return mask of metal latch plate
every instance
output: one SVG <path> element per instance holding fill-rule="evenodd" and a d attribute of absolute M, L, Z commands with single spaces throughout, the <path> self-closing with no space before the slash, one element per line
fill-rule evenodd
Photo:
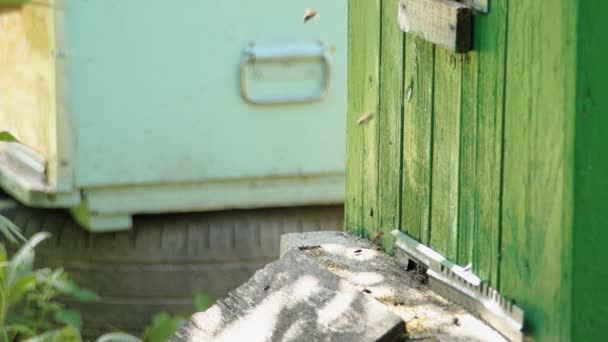
<path fill-rule="evenodd" d="M 471 272 L 470 267 L 461 267 L 450 261 L 439 253 L 424 245 L 399 230 L 395 230 L 391 233 L 396 237 L 396 256 L 401 265 L 406 265 L 411 260 L 426 266 L 431 288 L 440 295 L 464 307 L 471 312 L 476 314 L 504 336 L 511 341 L 523 341 L 523 331 L 524 313 L 522 309 L 502 296 L 499 292 L 485 284 Z"/>

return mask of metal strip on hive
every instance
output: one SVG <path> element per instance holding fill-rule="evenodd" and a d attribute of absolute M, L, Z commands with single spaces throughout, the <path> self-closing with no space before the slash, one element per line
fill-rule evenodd
<path fill-rule="evenodd" d="M 504 336 L 512 341 L 523 341 L 523 329 L 524 313 L 522 309 L 504 297 L 500 293 L 483 282 L 471 272 L 470 267 L 462 267 L 450 261 L 440 254 L 398 230 L 394 230 L 392 234 L 396 237 L 396 255 L 399 262 L 404 266 L 408 264 L 410 260 L 426 265 L 431 289 L 446 298 L 464 307 L 471 312 L 476 314 Z"/>
<path fill-rule="evenodd" d="M 27 169 L 28 172 L 35 174 L 45 182 L 45 177 L 47 161 L 43 156 L 27 146 L 20 143 L 13 142 L 8 144 L 5 152 L 7 157 L 14 163 L 22 168 Z"/>

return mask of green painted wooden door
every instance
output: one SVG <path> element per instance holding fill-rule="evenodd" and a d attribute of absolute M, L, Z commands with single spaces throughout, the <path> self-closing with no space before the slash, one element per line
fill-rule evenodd
<path fill-rule="evenodd" d="M 600 16 L 606 5 L 599 1 L 490 1 L 489 14 L 475 16 L 474 50 L 466 54 L 456 54 L 399 31 L 397 23 L 397 0 L 354 0 L 349 2 L 349 99 L 348 104 L 346 229 L 368 235 L 382 230 L 384 247 L 392 248 L 390 231 L 396 227 L 463 265 L 471 262 L 475 272 L 525 309 L 525 332 L 542 341 L 573 340 L 605 340 L 607 334 L 602 326 L 608 305 L 604 289 L 608 287 L 608 275 L 602 261 L 606 259 L 606 210 L 599 209 L 608 199 L 605 177 L 608 171 L 600 131 L 606 127 L 606 105 L 601 96 L 606 68 L 598 62 L 607 58 L 605 39 L 608 27 Z M 362 124 L 357 123 L 360 117 L 375 112 L 374 119 Z"/>

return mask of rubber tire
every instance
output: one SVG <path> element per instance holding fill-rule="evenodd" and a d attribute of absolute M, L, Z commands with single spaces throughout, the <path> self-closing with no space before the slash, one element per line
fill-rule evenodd
<path fill-rule="evenodd" d="M 283 233 L 322 230 L 340 230 L 343 225 L 343 206 L 304 207 L 138 216 L 134 217 L 134 228 L 129 231 L 112 233 L 88 233 L 78 226 L 65 211 L 33 209 L 18 205 L 13 210 L 3 210 L 29 236 L 40 231 L 50 232 L 53 237 L 37 248 L 36 267 L 63 267 L 79 285 L 95 290 L 101 297 L 100 301 L 83 305 L 79 303 L 67 303 L 81 312 L 84 320 L 83 334 L 88 337 L 96 337 L 106 332 L 119 330 L 139 334 L 154 314 L 163 311 L 188 315 L 194 311 L 193 300 L 196 293 L 204 292 L 218 299 L 250 278 L 255 271 L 279 256 L 279 236 Z"/>

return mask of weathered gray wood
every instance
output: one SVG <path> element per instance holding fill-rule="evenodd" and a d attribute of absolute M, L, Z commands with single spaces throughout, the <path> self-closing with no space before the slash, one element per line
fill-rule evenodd
<path fill-rule="evenodd" d="M 488 0 L 465 0 L 462 2 L 473 8 L 478 12 L 486 14 L 488 11 Z"/>
<path fill-rule="evenodd" d="M 418 35 L 426 40 L 456 52 L 466 52 L 472 49 L 473 33 L 473 10 L 466 5 L 452 0 L 399 0 L 398 19 L 400 30 Z"/>
<path fill-rule="evenodd" d="M 408 340 L 415 341 L 506 341 L 506 339 L 482 321 L 469 313 L 461 307 L 440 297 L 429 288 L 428 279 L 420 269 L 405 270 L 398 260 L 385 254 L 369 241 L 349 233 L 341 232 L 321 231 L 323 232 L 290 233 L 281 236 L 282 250 L 287 251 L 294 249 L 300 250 L 333 273 L 361 290 L 365 290 L 390 310 L 401 317 L 406 323 Z"/>
<path fill-rule="evenodd" d="M 229 297 L 221 301 L 206 311 L 194 315 L 189 323 L 175 334 L 169 341 L 350 341 L 395 341 L 405 335 L 405 324 L 401 318 L 393 313 L 371 296 L 361 291 L 327 270 L 302 252 L 298 247 L 287 252 L 280 260 L 270 264 L 255 274 L 247 283 L 230 293 Z"/>
<path fill-rule="evenodd" d="M 290 233 L 281 235 L 280 242 L 280 257 L 283 257 L 285 254 L 294 249 L 300 249 L 309 250 L 328 243 L 337 244 L 344 247 L 351 248 L 363 246 L 368 246 L 367 240 L 358 241 L 354 239 L 352 234 L 342 231 L 331 231 L 320 231 L 304 233 Z"/>

